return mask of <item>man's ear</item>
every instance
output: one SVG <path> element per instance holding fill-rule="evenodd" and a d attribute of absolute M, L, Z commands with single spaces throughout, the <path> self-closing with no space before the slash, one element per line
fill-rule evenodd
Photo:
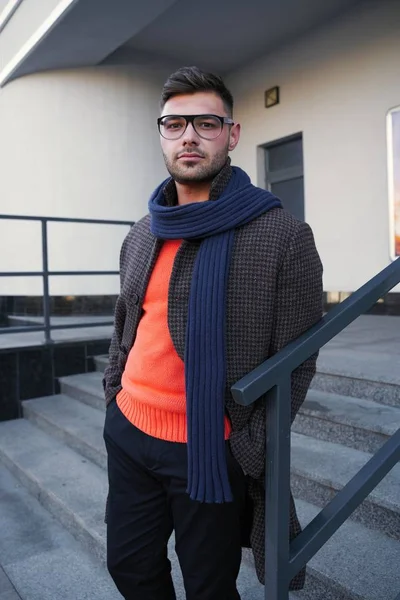
<path fill-rule="evenodd" d="M 236 147 L 239 141 L 240 135 L 240 125 L 239 123 L 235 123 L 235 124 L 231 126 L 230 134 L 229 145 L 228 147 L 229 151 L 233 151 Z"/>

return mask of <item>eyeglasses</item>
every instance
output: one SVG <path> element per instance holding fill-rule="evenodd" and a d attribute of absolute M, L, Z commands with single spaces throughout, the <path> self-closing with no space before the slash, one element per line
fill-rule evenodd
<path fill-rule="evenodd" d="M 177 140 L 183 136 L 187 128 L 190 122 L 198 136 L 204 139 L 211 140 L 218 138 L 222 132 L 224 124 L 234 125 L 234 121 L 227 117 L 223 117 L 211 114 L 206 114 L 202 115 L 167 115 L 157 119 L 158 128 L 161 136 L 169 140 Z"/>

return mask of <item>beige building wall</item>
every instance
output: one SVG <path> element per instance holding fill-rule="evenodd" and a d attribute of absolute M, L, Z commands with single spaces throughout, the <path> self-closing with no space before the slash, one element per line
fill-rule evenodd
<path fill-rule="evenodd" d="M 147 201 L 152 190 L 167 175 L 160 150 L 156 124 L 160 91 L 167 73 L 133 68 L 100 67 L 80 70 L 36 74 L 13 81 L 0 90 L 0 213 L 26 215 L 126 220 L 136 221 L 147 212 Z M 49 253 L 51 270 L 114 270 L 118 268 L 119 249 L 127 227 L 91 225 L 74 225 L 54 223 L 49 225 Z M 39 224 L 0 220 L 0 270 L 41 270 L 41 237 Z M 118 292 L 118 277 L 51 278 L 52 295 L 105 294 Z M 0 295 L 39 295 L 43 292 L 40 279 L 8 279 L 0 279 Z"/>
<path fill-rule="evenodd" d="M 400 103 L 400 2 L 396 0 L 383 0 L 369 3 L 351 14 L 316 32 L 239 71 L 227 79 L 236 101 L 235 118 L 243 124 L 241 140 L 232 160 L 248 171 L 254 181 L 262 179 L 262 173 L 257 172 L 257 146 L 302 132 L 303 136 L 305 195 L 305 215 L 314 230 L 317 244 L 325 267 L 324 288 L 331 291 L 353 291 L 390 263 L 390 250 L 387 169 L 386 112 Z M 268 110 L 264 106 L 264 91 L 276 85 L 280 86 L 281 104 Z"/>

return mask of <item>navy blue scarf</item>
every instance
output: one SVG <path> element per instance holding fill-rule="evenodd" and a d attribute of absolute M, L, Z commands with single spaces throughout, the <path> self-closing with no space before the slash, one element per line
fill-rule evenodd
<path fill-rule="evenodd" d="M 180 206 L 166 207 L 163 189 L 170 179 L 163 182 L 155 191 L 149 201 L 149 209 L 151 216 L 151 231 L 157 237 L 163 239 L 202 239 L 195 261 L 190 293 L 184 362 L 186 387 L 188 447 L 188 492 L 192 500 L 210 503 L 228 502 L 233 500 L 228 478 L 224 432 L 226 373 L 225 322 L 228 273 L 233 249 L 235 228 L 246 224 L 273 208 L 282 206 L 280 200 L 269 192 L 253 186 L 247 174 L 238 167 L 233 167 L 231 178 L 221 196 L 213 202 L 199 202 Z"/>

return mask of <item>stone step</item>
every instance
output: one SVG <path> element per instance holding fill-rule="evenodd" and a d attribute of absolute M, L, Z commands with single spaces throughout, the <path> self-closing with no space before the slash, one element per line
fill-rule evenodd
<path fill-rule="evenodd" d="M 107 491 L 107 477 L 104 470 L 84 458 L 61 442 L 40 429 L 25 419 L 0 423 L 0 461 L 30 492 L 82 545 L 85 551 L 91 551 L 105 568 L 106 537 L 104 514 Z M 264 588 L 258 583 L 253 568 L 244 562 L 241 569 L 237 587 L 245 600 L 264 600 Z M 177 594 L 177 600 L 185 600 L 185 595 L 179 565 L 174 549 L 174 541 L 172 536 L 169 545 L 169 553 L 173 569 L 173 576 Z M 82 600 L 91 600 L 95 595 L 82 596 Z M 52 600 L 63 596 L 54 595 Z M 297 596 L 292 595 L 291 599 L 296 600 Z"/>
<path fill-rule="evenodd" d="M 107 488 L 106 475 L 102 469 L 84 459 L 63 444 L 24 419 L 0 424 L 0 459 L 50 512 L 79 540 L 99 558 L 104 562 L 105 550 L 105 527 L 103 523 L 105 497 Z M 347 522 L 310 563 L 308 583 L 304 591 L 290 597 L 294 599 L 319 600 L 323 597 L 335 600 L 389 600 L 397 593 L 400 584 L 399 559 L 399 543 L 380 533 L 366 528 L 362 524 Z M 238 585 L 243 600 L 264 600 L 264 588 L 258 584 L 252 567 L 244 560 L 239 578 Z M 299 516 L 304 526 L 314 517 L 318 509 L 303 501 L 298 501 Z M 177 562 L 172 549 L 172 539 L 170 551 L 179 600 L 184 600 L 184 595 Z M 62 598 L 62 594 L 53 597 Z"/>
<path fill-rule="evenodd" d="M 362 467 L 371 458 L 371 454 L 330 442 L 320 440 L 296 433 L 292 433 L 291 471 L 292 477 L 292 488 L 295 496 L 323 507 L 331 500 Z M 400 464 L 397 464 L 353 514 L 352 518 L 373 529 L 381 530 L 394 539 L 400 540 Z"/>
<path fill-rule="evenodd" d="M 325 503 L 334 495 L 335 491 L 340 490 L 371 456 L 369 453 L 322 440 L 315 439 L 294 432 L 292 442 L 292 465 L 293 485 L 299 496 L 318 505 Z M 354 514 L 354 517 L 368 526 L 383 530 L 396 539 L 400 539 L 400 523 L 399 510 L 400 499 L 396 499 L 396 485 L 400 484 L 399 467 L 398 465 L 385 479 Z M 89 403 L 93 406 L 104 408 L 101 372 L 62 378 L 61 383 L 63 391 L 77 399 Z M 329 473 L 334 474 L 330 478 Z"/>
<path fill-rule="evenodd" d="M 400 544 L 382 533 L 367 528 L 358 522 L 347 520 L 332 537 L 311 560 L 307 567 L 307 581 L 304 590 L 298 593 L 300 600 L 392 600 L 400 587 L 400 571 L 398 567 L 400 556 Z M 296 505 L 299 519 L 304 529 L 319 513 L 320 509 L 304 500 L 296 499 Z M 248 564 L 252 564 L 252 555 L 245 551 L 245 559 Z"/>
<path fill-rule="evenodd" d="M 366 350 L 363 346 L 359 347 L 355 344 L 353 348 L 346 348 L 337 343 L 331 342 L 327 347 L 321 350 L 317 364 L 317 373 L 312 382 L 312 388 L 345 396 L 349 396 L 366 399 L 392 406 L 400 407 L 400 353 L 394 354 L 377 353 Z"/>
<path fill-rule="evenodd" d="M 108 488 L 105 471 L 92 463 L 53 437 L 47 434 L 25 419 L 0 423 L 0 460 L 28 489 L 61 524 L 81 542 L 84 547 L 104 562 L 105 527 L 104 522 L 104 511 Z"/>
<path fill-rule="evenodd" d="M 2 578 L 0 566 L 0 599 L 17 598 L 16 592 L 12 597 L 11 590 L 15 590 L 23 600 L 100 600 L 121 600 L 121 596 L 117 590 L 103 565 L 92 555 L 84 551 L 81 545 L 64 529 L 5 467 L 0 465 L 0 521 L 1 525 L 0 546 L 0 563 L 5 571 Z"/>
<path fill-rule="evenodd" d="M 97 371 L 103 373 L 105 369 L 108 365 L 109 360 L 107 355 L 102 355 L 94 357 L 94 361 L 95 365 Z"/>
<path fill-rule="evenodd" d="M 72 397 L 88 405 L 101 410 L 105 410 L 105 402 L 102 381 L 103 375 L 98 372 L 92 372 L 90 373 L 74 375 L 63 377 L 59 379 L 62 394 Z"/>
<path fill-rule="evenodd" d="M 105 469 L 107 465 L 107 458 L 105 446 L 103 439 L 103 432 L 105 413 L 64 394 L 59 395 L 37 398 L 23 402 L 23 413 L 24 417 L 38 426 L 43 430 L 65 443 L 84 457 L 101 467 Z"/>
<path fill-rule="evenodd" d="M 311 434 L 315 437 L 331 440 L 333 434 L 343 442 L 349 441 L 340 437 L 360 436 L 363 445 L 369 445 L 368 439 L 373 438 L 374 445 L 378 447 L 391 435 L 396 431 L 400 415 L 400 411 L 393 407 L 388 407 L 368 401 L 353 399 L 311 391 L 301 410 L 305 412 L 298 416 L 294 424 L 293 430 L 298 433 Z M 77 451 L 88 459 L 105 468 L 106 464 L 106 454 L 102 436 L 104 421 L 104 412 L 89 406 L 71 397 L 61 394 L 59 395 L 39 398 L 23 402 L 24 416 Z M 369 415 L 368 410 L 371 406 L 379 412 Z M 375 430 L 376 437 L 365 428 L 370 427 Z M 381 422 L 377 421 L 382 414 Z M 318 395 L 316 401 L 312 398 Z M 371 452 L 376 452 L 375 446 Z M 308 419 L 305 423 L 302 418 Z M 338 424 L 339 430 L 335 429 Z M 331 419 L 328 423 L 327 418 Z"/>
<path fill-rule="evenodd" d="M 318 505 L 323 506 L 370 458 L 370 454 L 336 444 L 314 439 L 304 435 L 292 433 L 292 474 L 293 484 L 298 496 Z M 104 413 L 74 399 L 62 395 L 31 400 L 23 403 L 24 415 L 46 431 L 56 437 L 87 458 L 103 468 L 106 466 L 106 453 L 102 438 L 102 430 L 104 422 Z M 383 529 L 393 537 L 400 538 L 400 498 L 398 492 L 400 488 L 400 466 L 396 466 L 356 512 L 354 517 L 367 525 Z"/>
<path fill-rule="evenodd" d="M 106 558 L 106 528 L 104 522 L 105 506 L 108 489 L 107 476 L 104 470 L 87 460 L 58 440 L 41 430 L 25 419 L 0 423 L 0 461 L 31 493 L 84 547 L 98 558 L 105 568 Z M 184 600 L 183 588 L 176 556 L 170 557 L 174 568 L 174 577 L 179 589 L 179 599 Z M 23 445 L 19 440 L 24 440 Z"/>
<path fill-rule="evenodd" d="M 360 352 L 356 350 L 334 349 L 328 347 L 321 350 L 317 364 L 317 372 L 311 384 L 312 389 L 338 395 L 370 400 L 378 403 L 400 408 L 400 361 L 398 355 L 392 356 L 381 354 L 374 354 L 366 351 Z M 102 374 L 108 363 L 108 356 L 97 356 L 95 360 L 96 370 Z"/>
<path fill-rule="evenodd" d="M 308 393 L 307 398 L 293 426 L 293 431 L 316 437 L 323 440 L 340 443 L 353 448 L 368 452 L 375 453 L 400 426 L 400 408 L 383 404 L 360 398 L 353 398 L 312 389 Z M 104 410 L 105 406 L 101 372 L 88 373 L 60 378 L 61 389 L 63 394 L 73 397 L 94 407 Z"/>
<path fill-rule="evenodd" d="M 366 452 L 375 453 L 400 427 L 400 408 L 385 405 L 368 400 L 339 395 L 311 389 L 293 424 L 292 430 L 298 433 L 312 436 L 322 440 L 338 443 Z"/>

